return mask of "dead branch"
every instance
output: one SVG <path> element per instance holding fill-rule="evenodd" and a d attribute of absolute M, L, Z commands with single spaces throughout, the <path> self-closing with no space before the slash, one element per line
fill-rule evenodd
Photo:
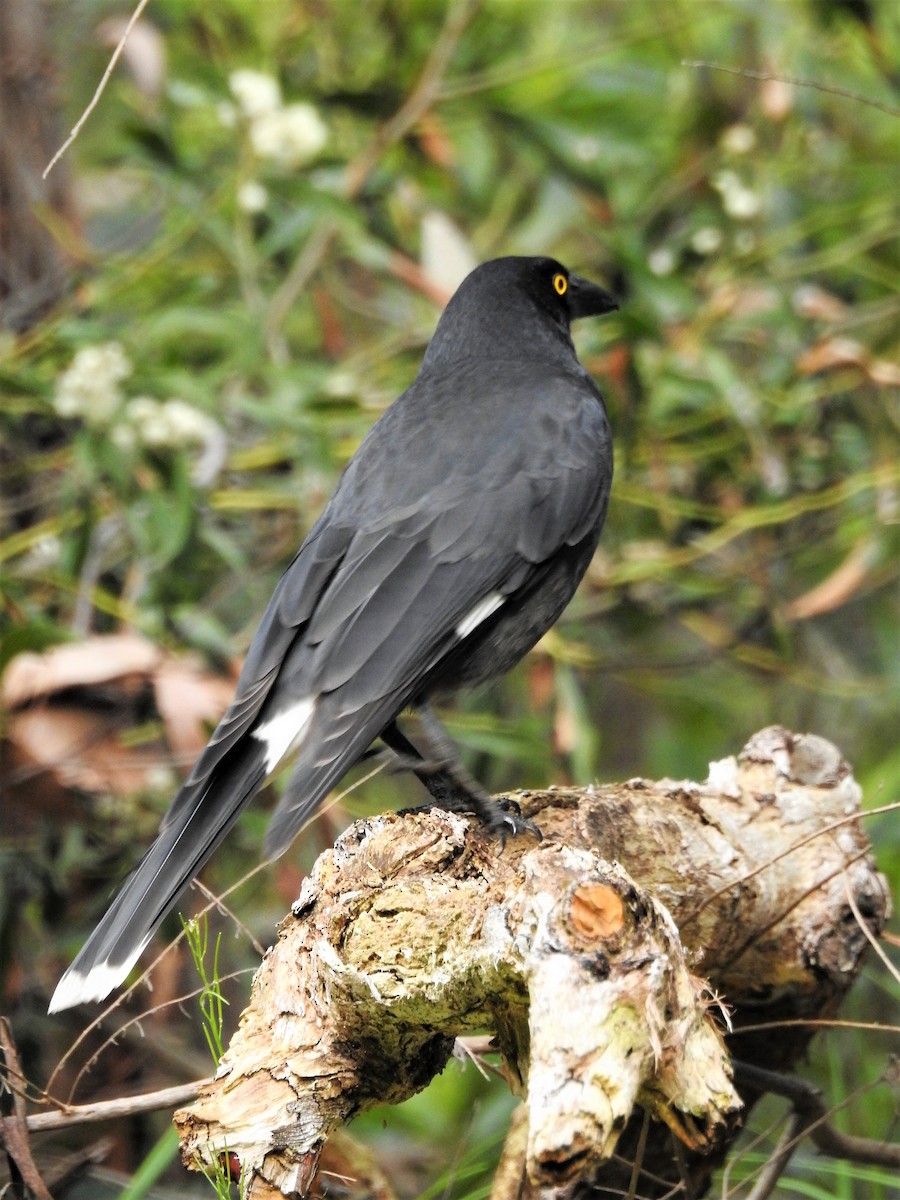
<path fill-rule="evenodd" d="M 658 1195 L 675 1180 L 699 1192 L 734 1134 L 739 1108 L 714 996 L 722 996 L 733 1011 L 735 1050 L 741 1056 L 783 1072 L 802 1052 L 814 1029 L 760 1035 L 759 1023 L 826 1019 L 836 1011 L 868 946 L 854 909 L 877 934 L 888 910 L 887 895 L 858 820 L 859 790 L 839 752 L 822 739 L 771 728 L 756 735 L 738 758 L 713 765 L 706 785 L 635 780 L 602 788 L 519 795 L 524 813 L 543 829 L 543 843 L 519 838 L 502 852 L 469 820 L 437 810 L 389 815 L 358 823 L 321 857 L 256 978 L 250 1004 L 215 1079 L 192 1108 L 176 1113 L 186 1164 L 212 1163 L 225 1150 L 239 1156 L 249 1196 L 302 1196 L 311 1183 L 324 1139 L 352 1115 L 372 1105 L 398 1101 L 420 1089 L 445 1064 L 456 1034 L 492 1030 L 511 1087 L 525 1096 L 525 1115 L 511 1132 L 493 1199 L 540 1197 L 572 1183 L 626 1189 L 638 1179 L 641 1194 Z M 633 1154 L 642 1135 L 647 1151 L 636 1177 Z M 742 1097 L 749 1105 L 761 1094 L 751 1083 Z M 716 993 L 690 972 L 700 965 Z M 671 1130 L 684 1149 L 673 1152 Z M 643 1130 L 645 1111 L 657 1119 Z"/>
<path fill-rule="evenodd" d="M 0 1145 L 5 1150 L 13 1179 L 26 1185 L 37 1200 L 53 1200 L 40 1174 L 32 1156 L 26 1123 L 24 1096 L 18 1090 L 12 1091 L 12 1113 L 8 1116 L 0 1117 Z M 7 1018 L 0 1018 L 0 1050 L 2 1054 L 4 1071 L 14 1079 L 22 1079 L 21 1065 Z"/>
<path fill-rule="evenodd" d="M 194 1099 L 207 1080 L 199 1080 L 129 1097 L 119 1097 L 110 1100 L 81 1105 L 66 1105 L 50 1111 L 28 1115 L 26 1121 L 28 1132 L 43 1132 L 129 1116 L 139 1113 L 167 1109 Z"/>

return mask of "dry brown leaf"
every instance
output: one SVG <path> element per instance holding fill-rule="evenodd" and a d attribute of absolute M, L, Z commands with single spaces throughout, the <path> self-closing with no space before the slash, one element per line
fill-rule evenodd
<path fill-rule="evenodd" d="M 336 360 L 346 353 L 347 339 L 339 314 L 328 289 L 324 287 L 313 289 L 312 296 L 322 335 L 323 348 L 327 356 Z"/>
<path fill-rule="evenodd" d="M 616 388 L 625 388 L 631 361 L 631 351 L 628 346 L 621 344 L 610 348 L 602 354 L 592 356 L 586 362 L 587 368 L 594 374 L 598 375 Z"/>
<path fill-rule="evenodd" d="M 18 713 L 9 721 L 8 738 L 16 750 L 19 765 L 52 773 L 62 787 L 100 794 L 129 795 L 147 788 L 161 768 L 165 769 L 169 762 L 166 750 L 159 742 L 126 747 L 121 742 L 122 722 L 87 707 L 65 706 L 34 706 Z"/>
<path fill-rule="evenodd" d="M 780 122 L 785 120 L 792 110 L 794 105 L 794 86 L 783 79 L 771 78 L 762 81 L 760 88 L 760 99 L 763 112 L 771 122 Z"/>
<path fill-rule="evenodd" d="M 452 169 L 456 163 L 456 150 L 454 144 L 447 134 L 446 127 L 434 112 L 428 112 L 421 117 L 416 128 L 416 132 L 423 152 L 431 161 L 444 168 Z"/>
<path fill-rule="evenodd" d="M 146 676 L 162 662 L 163 650 L 138 634 L 127 633 L 89 638 L 85 641 L 57 646 L 41 654 L 22 653 L 11 660 L 0 682 L 0 700 L 8 709 L 14 709 L 73 687 L 90 687 L 122 680 L 129 676 Z"/>
<path fill-rule="evenodd" d="M 781 301 L 778 291 L 772 287 L 728 281 L 716 288 L 709 298 L 708 307 L 711 315 L 718 317 L 727 314 L 743 317 L 752 316 L 772 311 L 778 307 Z"/>
<path fill-rule="evenodd" d="M 211 675 L 193 658 L 178 659 L 137 634 L 95 636 L 82 642 L 55 647 L 43 654 L 21 654 L 12 660 L 0 683 L 0 698 L 11 713 L 3 752 L 8 764 L 3 772 L 20 819 L 27 819 L 29 803 L 41 814 L 65 813 L 71 808 L 66 793 L 72 789 L 99 795 L 124 796 L 169 785 L 161 771 L 168 772 L 175 760 L 186 769 L 193 763 L 234 694 L 235 678 Z M 151 697 L 163 722 L 166 738 L 154 736 L 135 745 L 129 731 L 146 723 Z"/>
<path fill-rule="evenodd" d="M 552 659 L 546 656 L 529 655 L 526 679 L 526 684 L 530 707 L 535 711 L 542 711 L 548 708 L 555 693 L 555 669 Z"/>
<path fill-rule="evenodd" d="M 871 381 L 881 386 L 892 387 L 900 387 L 900 365 L 886 360 L 873 360 L 869 365 L 868 373 Z"/>
<path fill-rule="evenodd" d="M 841 367 L 853 366 L 863 371 L 872 382 L 880 386 L 900 386 L 900 366 L 887 360 L 873 359 L 864 346 L 854 340 L 845 337 L 835 336 L 818 342 L 797 359 L 796 366 L 799 372 L 806 375 Z"/>
<path fill-rule="evenodd" d="M 801 374 L 808 375 L 837 367 L 854 366 L 865 369 L 868 358 L 865 348 L 854 340 L 844 337 L 831 337 L 818 342 L 807 350 L 797 359 L 796 366 Z"/>
<path fill-rule="evenodd" d="M 417 262 L 398 252 L 392 252 L 389 257 L 388 266 L 389 271 L 406 285 L 419 292 L 432 301 L 442 307 L 448 302 L 451 293 L 445 288 L 439 287 L 432 283 Z"/>
<path fill-rule="evenodd" d="M 553 727 L 553 742 L 555 751 L 560 754 L 572 754 L 579 742 L 579 731 L 578 724 L 575 714 L 566 706 L 560 704 L 557 708 L 554 718 Z"/>
<path fill-rule="evenodd" d="M 793 305 L 796 312 L 807 319 L 839 322 L 847 316 L 848 310 L 847 305 L 836 296 L 815 284 L 805 284 L 797 288 L 793 297 Z"/>

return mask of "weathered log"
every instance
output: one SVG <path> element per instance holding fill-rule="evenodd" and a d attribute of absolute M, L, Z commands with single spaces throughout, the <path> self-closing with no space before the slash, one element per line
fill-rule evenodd
<path fill-rule="evenodd" d="M 881 928 L 888 900 L 857 817 L 860 792 L 840 754 L 822 739 L 769 728 L 754 737 L 738 758 L 712 765 L 707 784 L 633 781 L 608 787 L 518 794 L 524 814 L 542 828 L 543 843 L 522 837 L 500 848 L 467 818 L 434 809 L 358 822 L 318 862 L 255 979 L 252 997 L 217 1075 L 194 1106 L 176 1114 L 186 1165 L 211 1164 L 225 1152 L 239 1159 L 249 1197 L 304 1196 L 311 1183 L 326 1136 L 364 1108 L 402 1100 L 424 1086 L 446 1063 L 457 1034 L 494 1032 L 510 1086 L 524 1097 L 524 1112 L 507 1146 L 493 1195 L 522 1199 L 563 1189 L 618 1186 L 622 1170 L 611 1158 L 621 1136 L 632 1142 L 646 1112 L 656 1118 L 644 1150 L 661 1178 L 673 1178 L 672 1131 L 686 1149 L 679 1164 L 704 1182 L 703 1155 L 719 1158 L 738 1124 L 742 1102 L 732 1082 L 719 995 L 732 1010 L 734 1054 L 776 1069 L 790 1064 L 809 1039 L 794 1026 L 788 1036 L 741 1034 L 742 1027 L 762 1021 L 828 1016 L 836 1010 L 860 963 L 866 944 L 848 902 L 848 890 L 873 930 Z"/>

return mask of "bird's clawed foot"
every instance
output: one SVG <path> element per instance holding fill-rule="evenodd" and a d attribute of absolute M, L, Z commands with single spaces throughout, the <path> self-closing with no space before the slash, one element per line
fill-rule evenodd
<path fill-rule="evenodd" d="M 477 808 L 473 803 L 470 807 L 488 831 L 499 837 L 501 847 L 505 845 L 507 838 L 529 834 L 542 841 L 542 831 L 532 822 L 523 817 L 518 803 L 508 798 L 497 802 L 488 796 L 477 797 Z"/>
<path fill-rule="evenodd" d="M 392 752 L 388 770 L 411 770 L 425 786 L 435 804 L 449 811 L 474 814 L 489 832 L 499 837 L 502 847 L 508 838 L 528 833 L 540 839 L 542 835 L 536 825 L 522 817 L 518 804 L 514 800 L 495 801 L 468 772 L 459 759 L 455 746 L 430 708 L 422 704 L 419 709 L 422 726 L 428 745 L 428 758 L 421 754 L 394 723 L 382 733 L 382 739 Z"/>

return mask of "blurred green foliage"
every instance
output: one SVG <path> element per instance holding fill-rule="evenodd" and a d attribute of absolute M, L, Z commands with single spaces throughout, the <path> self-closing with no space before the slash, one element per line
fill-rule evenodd
<path fill-rule="evenodd" d="M 155 0 L 145 16 L 161 34 L 168 62 L 156 96 L 123 68 L 69 154 L 83 225 L 69 297 L 35 328 L 0 342 L 4 493 L 1 531 L 4 658 L 91 631 L 133 627 L 173 649 L 196 649 L 220 663 L 245 649 L 272 587 L 372 419 L 412 378 L 439 311 L 417 270 L 427 236 L 439 258 L 455 254 L 446 234 L 422 234 L 433 213 L 452 220 L 476 260 L 507 253 L 550 253 L 619 294 L 621 312 L 575 330 L 580 354 L 604 388 L 617 440 L 616 486 L 601 549 L 575 602 L 537 653 L 501 684 L 461 701 L 449 723 L 485 783 L 498 788 L 641 774 L 704 777 L 707 761 L 736 752 L 753 731 L 773 722 L 831 737 L 854 765 L 871 808 L 898 798 L 898 399 L 897 112 L 897 74 L 900 10 L 891 0 L 860 5 L 810 0 L 602 0 L 366 1 Z M 387 1121 L 404 1146 L 386 1152 L 427 1160 L 415 1185 L 446 1197 L 483 1195 L 508 1107 L 499 1090 L 458 1070 Z M 311 104 L 327 135 L 301 166 L 262 151 L 230 78 L 241 67 L 278 79 L 284 106 Z M 93 32 L 110 5 L 51 6 L 69 120 L 83 109 L 106 63 Z M 18 890 L 27 929 L 44 930 L 46 873 L 93 860 L 98 874 L 134 859 L 135 848 L 94 832 L 76 853 L 69 842 L 28 846 L 38 865 Z M 81 351 L 118 342 L 130 365 L 106 416 L 66 415 L 64 377 Z M 822 1038 L 812 1068 L 836 1100 L 881 1074 L 885 1046 L 870 1034 Z M 887 1197 L 889 1183 L 806 1157 L 794 1164 L 798 1184 L 828 1195 Z M 265 814 L 257 808 L 218 857 L 209 881 L 225 888 L 256 854 Z M 885 1087 L 840 1114 L 848 1130 L 888 1137 L 892 1106 Z M 874 967 L 852 1010 L 862 1020 L 896 1020 L 896 992 Z M 382 777 L 348 797 L 352 815 L 418 796 L 416 789 Z M 234 907 L 266 940 L 283 899 L 258 886 Z M 882 868 L 900 883 L 899 825 L 895 813 L 869 823 Z M 188 445 L 148 427 L 171 397 L 191 407 L 196 425 Z M 61 955 L 72 949 L 101 906 L 81 899 L 54 933 Z M 857 93 L 858 98 L 690 64 L 684 59 L 797 77 Z"/>

